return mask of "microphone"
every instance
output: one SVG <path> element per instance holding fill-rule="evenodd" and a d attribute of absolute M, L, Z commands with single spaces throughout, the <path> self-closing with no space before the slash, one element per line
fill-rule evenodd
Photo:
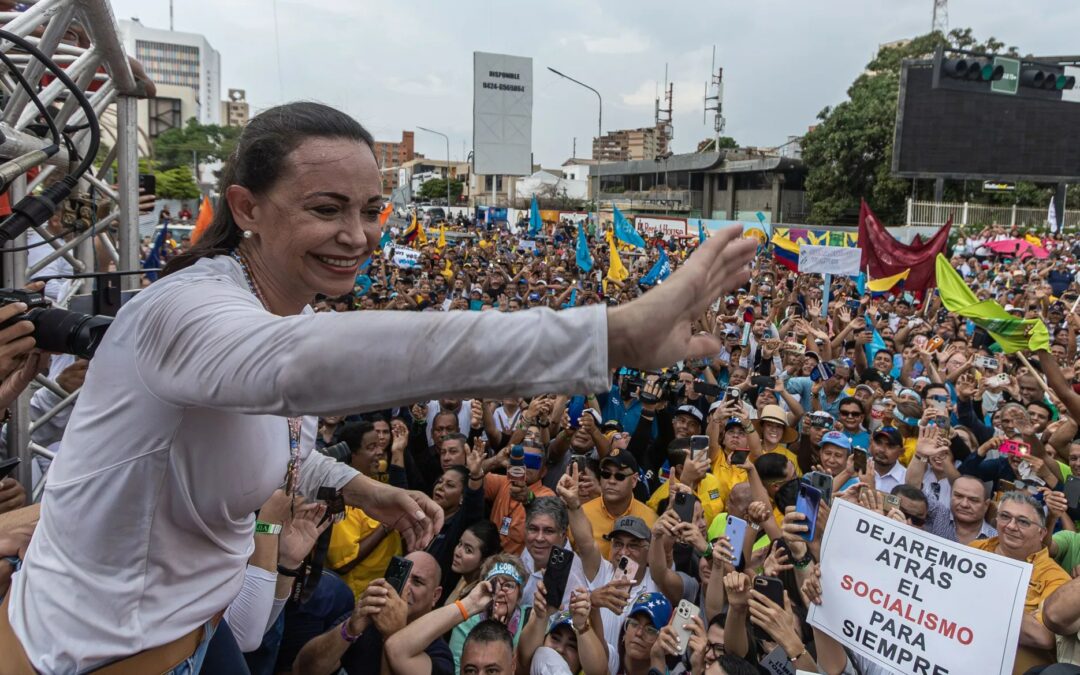
<path fill-rule="evenodd" d="M 43 149 L 32 151 L 0 165 L 0 185 L 5 185 L 19 176 L 23 175 L 32 168 L 45 162 L 59 151 L 59 146 L 54 144 Z"/>

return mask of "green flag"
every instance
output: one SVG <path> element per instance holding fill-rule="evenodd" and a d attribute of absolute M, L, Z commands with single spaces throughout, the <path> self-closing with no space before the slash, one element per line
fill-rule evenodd
<path fill-rule="evenodd" d="M 936 260 L 936 279 L 942 302 L 948 310 L 970 320 L 987 331 L 1001 347 L 1004 353 L 1012 353 L 1024 350 L 1049 350 L 1049 334 L 1045 323 L 1039 319 L 1019 319 L 1008 313 L 994 300 L 980 301 L 943 255 L 939 254 Z"/>

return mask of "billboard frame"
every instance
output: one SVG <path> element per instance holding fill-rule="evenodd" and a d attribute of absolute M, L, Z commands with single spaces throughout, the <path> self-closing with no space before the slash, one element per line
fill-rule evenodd
<path fill-rule="evenodd" d="M 926 66 L 934 69 L 933 82 L 936 82 L 938 75 L 934 61 L 925 59 L 903 59 L 899 80 L 896 120 L 894 125 L 893 150 L 890 166 L 890 174 L 896 178 L 915 179 L 935 179 L 974 180 L 978 181 L 991 180 L 1010 182 L 1025 181 L 1039 183 L 1080 183 L 1080 172 L 1076 175 L 1057 175 L 971 172 L 937 172 L 899 171 L 901 139 L 904 122 L 904 114 L 907 91 L 908 73 L 911 66 Z M 1038 59 L 1020 59 L 1024 63 L 1035 62 L 1046 63 L 1050 60 L 1046 56 Z M 969 92 L 974 95 L 1000 96 L 1004 94 L 988 92 Z M 1062 101 L 1067 105 L 1072 102 Z M 1073 59 L 1078 57 L 1067 57 Z"/>

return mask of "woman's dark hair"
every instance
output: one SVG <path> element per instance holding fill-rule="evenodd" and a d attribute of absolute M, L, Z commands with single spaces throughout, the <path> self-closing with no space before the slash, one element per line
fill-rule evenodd
<path fill-rule="evenodd" d="M 305 140 L 312 138 L 340 138 L 364 143 L 373 148 L 375 139 L 367 130 L 349 115 L 321 103 L 309 102 L 293 102 L 267 109 L 252 118 L 242 130 L 234 152 L 226 161 L 219 182 L 218 192 L 220 196 L 212 223 L 190 250 L 174 257 L 166 265 L 163 275 L 186 268 L 201 258 L 227 254 L 241 242 L 242 234 L 224 198 L 227 188 L 238 184 L 257 194 L 265 193 L 277 182 L 287 168 L 287 156 Z"/>
<path fill-rule="evenodd" d="M 368 433 L 375 431 L 374 424 L 368 421 L 346 423 L 338 432 L 338 438 L 340 442 L 345 442 L 349 448 L 351 452 L 355 453 L 360 449 L 363 443 L 363 437 Z"/>
<path fill-rule="evenodd" d="M 481 555 L 481 561 L 497 553 L 501 552 L 501 541 L 498 529 L 490 520 L 479 520 L 466 528 L 465 532 L 471 532 L 480 541 Z"/>

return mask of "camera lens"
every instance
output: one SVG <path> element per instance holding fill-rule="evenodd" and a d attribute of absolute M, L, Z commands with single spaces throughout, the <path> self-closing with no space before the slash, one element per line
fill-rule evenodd
<path fill-rule="evenodd" d="M 46 309 L 36 308 L 27 312 L 25 318 L 35 325 L 34 336 L 37 348 L 46 351 L 71 354 L 86 359 L 92 358 L 112 321 L 111 317 L 88 315 L 61 309 Z"/>

